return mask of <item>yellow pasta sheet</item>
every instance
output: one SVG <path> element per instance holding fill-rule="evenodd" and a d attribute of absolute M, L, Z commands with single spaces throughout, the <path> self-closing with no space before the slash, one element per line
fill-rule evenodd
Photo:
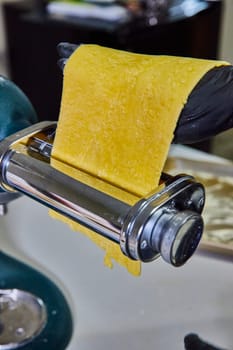
<path fill-rule="evenodd" d="M 214 67 L 225 63 L 218 61 L 212 61 L 178 57 L 141 55 L 102 47 L 95 45 L 81 45 L 70 57 L 65 67 L 61 107 L 57 131 L 52 154 L 52 165 L 73 177 L 82 180 L 96 188 L 132 204 L 140 198 L 155 190 L 159 181 L 179 115 L 191 91 L 205 73 Z M 112 257 L 135 274 L 140 274 L 140 264 L 124 257 L 117 245 L 90 232 L 90 237 L 106 251 L 108 266 Z M 70 223 L 73 228 L 80 231 L 80 227 L 74 223 Z"/>

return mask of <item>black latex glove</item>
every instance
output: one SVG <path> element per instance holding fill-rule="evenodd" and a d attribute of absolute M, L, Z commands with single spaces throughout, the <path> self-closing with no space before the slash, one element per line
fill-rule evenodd
<path fill-rule="evenodd" d="M 209 344 L 199 338 L 198 335 L 194 334 L 189 334 L 185 337 L 184 342 L 185 346 L 185 350 L 224 350 L 219 348 L 218 348 Z"/>
<path fill-rule="evenodd" d="M 188 100 L 183 109 L 180 115 L 174 136 L 173 143 L 184 143 L 182 144 L 195 143 L 207 139 L 233 127 L 233 66 L 220 66 L 222 67 L 214 68 L 207 72 L 195 87 L 189 96 Z M 62 70 L 67 60 L 70 56 L 78 47 L 77 45 L 66 43 L 60 43 L 58 46 L 58 51 L 61 58 L 58 63 Z"/>
<path fill-rule="evenodd" d="M 189 143 L 198 142 L 216 135 L 221 132 L 233 128 L 233 66 L 221 66 L 223 67 L 214 68 L 207 72 L 195 87 L 189 96 L 188 100 L 183 109 L 179 118 L 175 132 L 174 143 Z"/>

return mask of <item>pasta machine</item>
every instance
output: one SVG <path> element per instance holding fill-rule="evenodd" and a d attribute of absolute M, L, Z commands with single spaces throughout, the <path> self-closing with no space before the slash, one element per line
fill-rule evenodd
<path fill-rule="evenodd" d="M 0 185 L 3 190 L 0 197 L 0 203 L 6 203 L 21 193 L 30 197 L 103 236 L 120 245 L 122 252 L 130 258 L 144 262 L 149 262 L 161 255 L 165 261 L 175 266 L 179 266 L 185 263 L 195 251 L 201 238 L 203 229 L 203 222 L 201 214 L 204 207 L 205 195 L 203 186 L 190 176 L 182 174 L 173 177 L 162 173 L 160 186 L 151 194 L 139 200 L 132 206 L 70 177 L 53 168 L 50 161 L 54 138 L 56 130 L 56 122 L 41 122 L 23 129 L 3 139 L 0 143 Z"/>
<path fill-rule="evenodd" d="M 52 166 L 51 157 L 54 138 L 57 126 L 56 122 L 45 122 L 37 123 L 37 116 L 28 99 L 14 84 L 0 76 L 0 214 L 6 213 L 6 204 L 24 194 L 81 224 L 101 235 L 120 245 L 122 252 L 130 258 L 146 262 L 152 261 L 160 255 L 169 263 L 175 266 L 179 266 L 185 263 L 195 250 L 201 238 L 203 227 L 203 221 L 201 215 L 204 204 L 205 195 L 203 186 L 190 176 L 186 175 L 171 176 L 162 173 L 160 186 L 151 194 L 144 198 L 139 199 L 134 205 L 130 205 L 70 177 L 60 172 Z M 71 339 L 73 325 L 71 312 L 68 304 L 63 294 L 55 284 L 36 270 L 5 254 L 0 252 L 1 275 L 0 306 L 1 311 L 0 324 L 0 349 L 22 348 L 30 350 L 41 348 L 46 349 L 57 349 L 57 343 L 63 350 Z M 56 328 L 56 337 L 53 336 Z"/>

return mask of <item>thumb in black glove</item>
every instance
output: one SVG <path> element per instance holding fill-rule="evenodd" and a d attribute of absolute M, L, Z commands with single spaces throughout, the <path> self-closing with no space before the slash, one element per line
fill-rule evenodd
<path fill-rule="evenodd" d="M 185 350 L 224 350 L 219 348 L 218 348 L 207 343 L 199 338 L 198 335 L 194 334 L 189 334 L 184 338 Z"/>

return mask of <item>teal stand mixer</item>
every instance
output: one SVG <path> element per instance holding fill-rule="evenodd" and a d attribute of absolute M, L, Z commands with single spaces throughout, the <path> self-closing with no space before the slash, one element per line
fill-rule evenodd
<path fill-rule="evenodd" d="M 62 350 L 66 348 L 72 335 L 72 315 L 68 304 L 61 290 L 47 277 L 35 269 L 0 251 L 0 349 L 45 350 Z M 37 122 L 37 116 L 30 102 L 20 89 L 11 82 L 3 77 L 0 77 L 0 139 L 3 140 L 8 136 Z M 0 195 L 0 200 L 1 214 L 5 214 L 7 210 L 6 203 L 20 196 L 16 193 L 9 193 L 1 190 Z"/>

